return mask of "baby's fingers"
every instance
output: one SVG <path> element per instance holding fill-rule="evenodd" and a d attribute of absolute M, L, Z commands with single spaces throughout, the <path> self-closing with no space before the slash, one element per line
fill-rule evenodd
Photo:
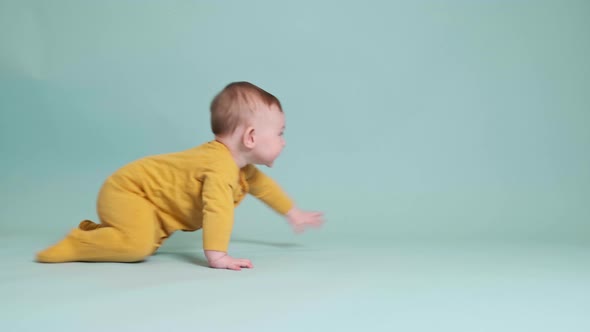
<path fill-rule="evenodd" d="M 229 264 L 227 268 L 231 270 L 240 271 L 241 269 L 240 265 L 238 264 Z"/>
<path fill-rule="evenodd" d="M 318 220 L 320 221 L 310 222 L 309 225 L 311 227 L 318 228 L 322 226 L 324 222 L 323 220 Z"/>
<path fill-rule="evenodd" d="M 314 226 L 320 226 L 324 221 L 323 215 L 322 214 L 311 217 L 307 220 L 307 224 Z"/>
<path fill-rule="evenodd" d="M 250 260 L 246 259 L 241 259 L 240 262 L 240 266 L 246 268 L 252 268 L 253 266 L 253 265 Z"/>

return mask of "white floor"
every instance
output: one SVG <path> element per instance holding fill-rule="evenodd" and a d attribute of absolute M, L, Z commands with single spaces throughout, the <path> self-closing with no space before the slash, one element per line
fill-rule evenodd
<path fill-rule="evenodd" d="M 275 245 L 269 250 L 267 242 L 239 241 L 232 248 L 253 260 L 256 268 L 239 272 L 208 269 L 199 251 L 185 246 L 182 241 L 165 245 L 159 253 L 145 262 L 132 264 L 98 263 L 39 264 L 32 261 L 34 252 L 53 241 L 41 236 L 5 235 L 0 237 L 2 268 L 0 276 L 0 331 L 286 331 L 536 331 L 590 331 L 590 248 L 564 245 L 523 247 L 515 245 L 481 246 L 469 245 L 439 246 L 405 245 L 375 246 L 343 243 Z"/>

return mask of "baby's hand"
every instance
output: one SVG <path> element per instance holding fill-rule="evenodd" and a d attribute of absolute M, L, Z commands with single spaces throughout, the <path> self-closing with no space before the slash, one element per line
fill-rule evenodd
<path fill-rule="evenodd" d="M 296 233 L 300 233 L 303 232 L 306 226 L 310 226 L 316 228 L 320 227 L 324 223 L 323 214 L 322 212 L 309 212 L 303 211 L 297 208 L 293 208 L 288 212 L 286 216 L 288 221 Z"/>
<path fill-rule="evenodd" d="M 251 261 L 247 259 L 242 259 L 234 258 L 230 256 L 225 253 L 212 251 L 205 251 L 206 255 L 208 259 L 210 267 L 220 269 L 241 270 L 241 268 L 253 268 Z"/>

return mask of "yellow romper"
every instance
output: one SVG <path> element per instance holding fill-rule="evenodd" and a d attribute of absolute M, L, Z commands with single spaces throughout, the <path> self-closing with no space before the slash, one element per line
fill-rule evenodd
<path fill-rule="evenodd" d="M 277 183 L 252 164 L 239 169 L 227 147 L 218 141 L 209 141 L 199 146 L 180 152 L 145 157 L 126 165 L 118 170 L 106 180 L 100 190 L 97 201 L 97 209 L 100 225 L 85 219 L 61 241 L 37 254 L 37 260 L 41 262 L 98 261 L 128 262 L 141 261 L 154 252 L 173 232 L 203 230 L 203 249 L 227 252 L 233 226 L 234 209 L 249 192 L 278 213 L 285 215 L 293 206 L 293 202 Z"/>

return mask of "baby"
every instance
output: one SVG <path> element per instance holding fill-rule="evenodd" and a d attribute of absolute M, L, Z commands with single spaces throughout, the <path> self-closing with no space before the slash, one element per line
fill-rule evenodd
<path fill-rule="evenodd" d="M 40 262 L 52 263 L 76 261 L 130 262 L 143 261 L 160 247 L 162 243 L 176 231 L 203 230 L 203 250 L 211 268 L 239 270 L 253 267 L 251 260 L 235 258 L 227 254 L 233 225 L 234 209 L 242 200 L 247 193 L 252 194 L 278 213 L 284 216 L 296 232 L 302 232 L 307 226 L 318 227 L 323 223 L 323 214 L 319 212 L 308 212 L 300 210 L 274 180 L 263 173 L 254 165 L 264 165 L 271 167 L 285 145 L 283 134 L 285 127 L 285 118 L 280 102 L 275 96 L 248 82 L 233 82 L 216 95 L 211 104 L 211 126 L 215 139 L 184 151 L 146 157 L 125 165 L 105 180 L 99 192 L 97 202 L 97 212 L 101 223 L 84 220 L 58 243 L 38 253 L 36 259 Z"/>

